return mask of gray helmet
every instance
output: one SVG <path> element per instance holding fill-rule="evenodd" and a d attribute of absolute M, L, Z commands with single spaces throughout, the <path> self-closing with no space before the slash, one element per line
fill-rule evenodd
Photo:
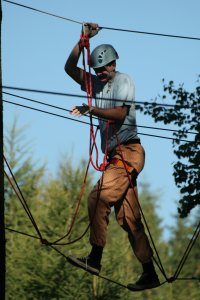
<path fill-rule="evenodd" d="M 91 67 L 93 68 L 97 68 L 102 67 L 115 60 L 119 58 L 119 57 L 116 51 L 112 45 L 107 44 L 103 44 L 98 46 L 92 51 L 91 56 Z"/>

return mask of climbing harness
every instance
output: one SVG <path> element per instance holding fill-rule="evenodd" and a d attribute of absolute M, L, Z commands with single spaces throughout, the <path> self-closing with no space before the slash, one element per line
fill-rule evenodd
<path fill-rule="evenodd" d="M 126 162 L 122 160 L 124 159 L 115 158 L 115 157 L 111 159 L 110 164 L 116 165 L 116 166 L 124 168 L 125 166 L 125 168 L 129 174 L 130 173 L 133 171 L 133 167 L 132 167 Z"/>

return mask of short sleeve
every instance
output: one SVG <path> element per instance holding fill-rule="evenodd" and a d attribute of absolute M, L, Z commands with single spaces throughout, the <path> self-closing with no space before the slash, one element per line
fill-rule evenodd
<path fill-rule="evenodd" d="M 121 74 L 118 78 L 118 79 L 115 85 L 113 93 L 114 99 L 119 100 L 121 101 L 116 101 L 116 106 L 129 105 L 130 105 L 130 101 L 132 102 L 134 99 L 134 87 L 133 82 L 129 76 L 125 74 Z"/>

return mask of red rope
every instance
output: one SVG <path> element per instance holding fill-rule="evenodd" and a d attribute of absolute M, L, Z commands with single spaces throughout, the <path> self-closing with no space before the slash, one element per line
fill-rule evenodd
<path fill-rule="evenodd" d="M 73 241 L 72 241 L 65 243 L 59 243 L 60 241 L 69 236 L 72 231 L 80 206 L 81 202 L 85 189 L 86 182 L 89 169 L 90 163 L 90 157 L 89 159 L 86 170 L 83 183 L 81 189 L 81 193 L 80 191 L 78 202 L 77 202 L 75 211 L 72 219 L 71 224 L 68 231 L 64 236 L 53 242 L 49 243 L 51 245 L 68 245 L 74 243 L 74 242 L 79 240 L 84 236 L 87 231 L 89 227 L 89 225 L 86 229 L 82 235 Z M 92 145 L 91 150 L 92 153 L 93 149 L 94 145 Z M 97 130 L 99 129 L 96 129 L 95 136 L 96 139 Z"/>
<path fill-rule="evenodd" d="M 90 45 L 89 38 L 87 34 L 82 33 L 80 38 L 80 42 L 79 44 L 82 52 L 83 58 L 84 77 L 85 83 L 86 92 L 88 100 L 88 106 L 92 106 L 92 79 L 90 63 Z M 103 161 L 103 163 L 99 165 L 99 157 L 98 148 L 96 142 L 96 138 L 94 132 L 93 124 L 92 119 L 92 115 L 90 115 L 90 134 L 89 153 L 90 161 L 94 169 L 100 171 L 104 171 L 107 164 L 107 160 L 108 140 L 108 131 L 110 122 L 108 120 L 106 127 L 106 143 L 104 156 Z M 96 162 L 94 163 L 92 155 L 92 151 L 91 150 L 93 146 L 95 148 L 96 158 Z M 85 49 L 86 49 L 87 53 L 87 55 L 88 72 L 86 72 L 86 71 Z"/>

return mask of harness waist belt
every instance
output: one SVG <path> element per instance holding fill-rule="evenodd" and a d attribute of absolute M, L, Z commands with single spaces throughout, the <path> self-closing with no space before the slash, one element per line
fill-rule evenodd
<path fill-rule="evenodd" d="M 129 165 L 125 162 L 123 162 L 123 161 L 119 159 L 114 157 L 114 158 L 111 159 L 110 164 L 112 164 L 120 167 L 124 167 L 126 170 L 127 171 L 130 173 L 132 172 L 134 168 Z"/>

